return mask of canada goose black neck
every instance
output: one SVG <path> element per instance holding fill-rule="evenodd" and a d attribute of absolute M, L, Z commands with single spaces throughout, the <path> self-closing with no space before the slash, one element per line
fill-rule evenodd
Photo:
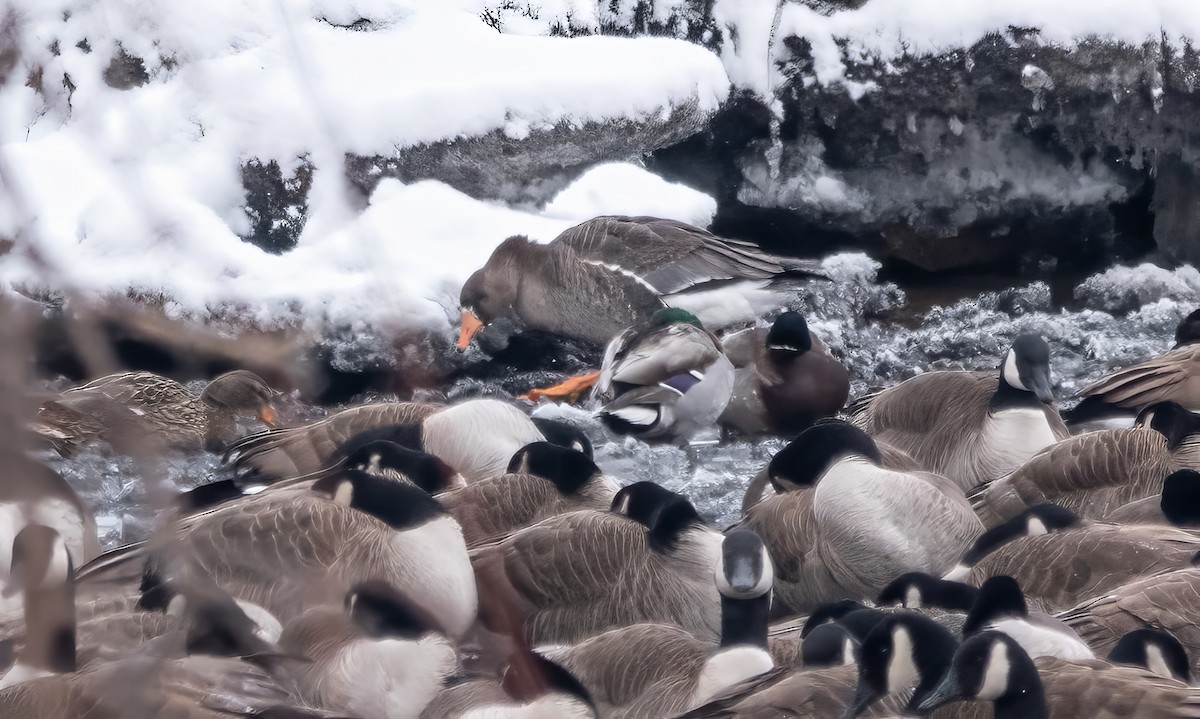
<path fill-rule="evenodd" d="M 964 555 L 962 563 L 972 567 L 989 554 L 1009 542 L 1022 537 L 1054 532 L 1059 530 L 1077 526 L 1080 520 L 1076 514 L 1068 509 L 1047 503 L 1034 506 L 1014 517 L 984 532 Z"/>
<path fill-rule="evenodd" d="M 440 631 L 431 615 L 383 582 L 369 582 L 358 585 L 347 595 L 346 604 L 352 620 L 368 636 L 376 638 L 400 638 L 414 640 L 431 631 Z"/>
<path fill-rule="evenodd" d="M 649 534 L 650 543 L 653 548 L 660 551 L 668 551 L 676 547 L 685 532 L 691 529 L 704 526 L 704 522 L 689 500 L 680 496 L 669 502 L 659 510 L 653 521 Z"/>
<path fill-rule="evenodd" d="M 151 554 L 145 561 L 139 587 L 139 598 L 136 604 L 138 608 L 148 611 L 157 611 L 165 613 L 176 593 L 164 575 L 164 560 L 156 554 Z"/>
<path fill-rule="evenodd" d="M 1171 473 L 1164 481 L 1160 504 L 1163 513 L 1167 520 L 1178 526 L 1194 526 L 1200 524 L 1200 472 L 1188 468 Z"/>
<path fill-rule="evenodd" d="M 723 540 L 720 560 L 715 572 L 715 579 L 721 598 L 721 610 L 722 626 L 719 645 L 723 648 L 739 645 L 751 645 L 766 649 L 768 621 L 774 577 L 773 567 L 768 553 L 760 538 L 752 530 L 732 529 Z"/>
<path fill-rule="evenodd" d="M 1184 318 L 1177 327 L 1175 335 L 1175 348 L 1194 343 L 1200 342 L 1200 309 L 1197 309 Z"/>
<path fill-rule="evenodd" d="M 329 497 L 334 501 L 373 516 L 396 530 L 403 530 L 419 526 L 447 514 L 444 508 L 426 492 L 418 487 L 381 478 L 353 468 L 347 468 L 335 474 L 322 478 L 312 485 L 312 490 Z"/>
<path fill-rule="evenodd" d="M 548 442 L 538 442 L 526 446 L 517 451 L 510 461 L 507 471 L 511 473 L 524 473 L 534 475 L 550 481 L 564 495 L 573 494 L 587 484 L 591 479 L 600 474 L 600 470 L 594 462 L 583 453 Z"/>
<path fill-rule="evenodd" d="M 1036 407 L 1053 402 L 1049 346 L 1040 336 L 1027 334 L 1016 337 L 1000 366 L 997 388 L 989 404 L 989 409 L 994 412 L 1006 409 L 1029 407 Z"/>
<path fill-rule="evenodd" d="M 980 588 L 976 601 L 968 612 L 966 620 L 962 628 L 962 635 L 966 636 L 978 632 L 989 623 L 1005 617 L 1023 617 L 1028 615 L 1026 601 L 1018 583 L 1012 577 L 1005 575 L 990 577 Z"/>
<path fill-rule="evenodd" d="M 790 358 L 798 356 L 812 349 L 812 339 L 805 318 L 801 313 L 788 311 L 782 314 L 775 319 L 766 337 L 766 346 L 772 358 L 777 361 L 785 361 Z"/>
<path fill-rule="evenodd" d="M 502 687 L 507 694 L 516 701 L 528 703 L 548 694 L 561 693 L 575 698 L 594 710 L 594 705 L 590 695 L 582 683 L 564 667 L 535 653 L 526 652 L 521 660 L 521 671 L 516 670 L 514 660 L 505 671 L 501 683 Z"/>
<path fill-rule="evenodd" d="M 350 456 L 363 447 L 377 441 L 391 442 L 411 450 L 424 451 L 423 443 L 420 423 L 403 423 L 379 426 L 359 432 L 345 440 L 334 452 L 332 456 L 334 460 Z"/>
<path fill-rule="evenodd" d="M 234 479 L 224 479 L 206 483 L 180 493 L 175 499 L 175 505 L 183 514 L 193 514 L 219 505 L 245 495 Z"/>
<path fill-rule="evenodd" d="M 835 462 L 848 457 L 860 457 L 876 465 L 883 461 L 874 440 L 862 430 L 842 420 L 824 420 L 805 430 L 794 440 L 777 453 L 768 465 L 768 474 L 771 482 L 777 491 L 786 491 L 789 485 L 800 486 L 812 486 Z"/>
<path fill-rule="evenodd" d="M 1111 663 L 1139 666 L 1161 676 L 1173 678 L 1188 684 L 1192 681 L 1189 658 L 1187 652 L 1178 639 L 1169 633 L 1158 629 L 1143 628 L 1129 632 L 1122 637 L 1112 649 L 1107 658 Z"/>
<path fill-rule="evenodd" d="M 531 420 L 543 435 L 547 441 L 556 445 L 581 452 L 590 459 L 594 459 L 594 453 L 592 444 L 584 432 L 567 422 L 545 418 L 531 417 Z"/>
<path fill-rule="evenodd" d="M 1138 416 L 1135 423 L 1139 425 L 1147 426 L 1159 432 L 1166 438 L 1168 450 L 1173 451 L 1185 442 L 1189 437 L 1200 432 L 1200 416 L 1189 411 L 1181 405 L 1175 402 L 1160 402 L 1144 409 Z"/>
<path fill-rule="evenodd" d="M 859 679 L 854 698 L 846 716 L 856 716 L 877 700 L 885 696 L 900 694 L 913 690 L 908 707 L 912 710 L 935 690 L 950 665 L 957 643 L 949 631 L 925 615 L 909 612 L 886 615 L 863 639 L 858 652 Z"/>
<path fill-rule="evenodd" d="M 926 573 L 912 572 L 900 576 L 883 589 L 878 598 L 876 603 L 882 606 L 901 604 L 910 608 L 914 606 L 931 607 L 951 611 L 968 611 L 974 603 L 978 594 L 978 589 L 962 583 L 940 579 Z"/>

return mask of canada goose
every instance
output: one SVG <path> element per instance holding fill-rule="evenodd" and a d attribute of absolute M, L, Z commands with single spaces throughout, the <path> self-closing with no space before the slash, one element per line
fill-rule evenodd
<path fill-rule="evenodd" d="M 827 623 L 815 627 L 809 634 L 800 641 L 800 666 L 806 669 L 847 665 L 855 663 L 855 653 L 859 644 L 855 637 L 844 627 L 835 623 Z"/>
<path fill-rule="evenodd" d="M 1188 564 L 1200 548 L 1200 537 L 1191 532 L 1171 527 L 1150 525 L 1117 525 L 1089 523 L 1048 533 L 1025 536 L 1005 544 L 978 561 L 964 581 L 978 585 L 990 577 L 1007 575 L 1016 578 L 1032 605 L 1045 611 L 1059 611 L 1073 606 L 1082 600 L 1100 595 L 1140 577 L 1150 576 Z"/>
<path fill-rule="evenodd" d="M 255 416 L 271 427 L 277 420 L 272 402 L 277 395 L 258 375 L 238 369 L 213 379 L 198 398 L 176 381 L 148 372 L 131 372 L 109 375 L 65 391 L 40 407 L 33 431 L 66 458 L 97 439 L 116 443 L 118 451 L 126 451 L 129 442 L 150 441 L 172 447 L 218 451 L 234 438 L 236 417 Z M 104 420 L 118 412 L 125 429 L 135 431 L 138 436 L 115 436 Z"/>
<path fill-rule="evenodd" d="M 1195 310 L 1181 321 L 1175 335 L 1175 346 L 1164 354 L 1116 371 L 1086 386 L 1076 394 L 1084 400 L 1072 411 L 1072 421 L 1078 421 L 1116 410 L 1136 414 L 1150 405 L 1165 401 L 1173 401 L 1194 412 L 1200 412 L 1200 310 Z"/>
<path fill-rule="evenodd" d="M 174 536 L 192 553 L 198 565 L 221 587 L 239 599 L 260 605 L 286 624 L 311 606 L 322 603 L 340 603 L 353 585 L 372 578 L 387 582 L 428 610 L 452 638 L 461 636 L 475 619 L 477 598 L 474 580 L 460 527 L 435 500 L 419 488 L 349 467 L 323 476 L 307 488 L 268 490 L 174 522 Z M 140 557 L 135 549 L 116 561 L 129 561 Z"/>
<path fill-rule="evenodd" d="M 768 433 L 790 435 L 800 432 L 819 418 L 836 414 L 845 404 L 849 391 L 849 375 L 843 366 L 829 355 L 823 343 L 810 331 L 803 315 L 798 312 L 785 312 L 776 318 L 770 328 L 752 328 L 724 338 L 723 349 L 735 368 L 733 389 L 729 403 L 718 419 L 721 424 L 748 435 Z"/>
<path fill-rule="evenodd" d="M 1052 403 L 1049 347 L 1043 339 L 1034 335 L 1017 336 L 1001 364 L 998 379 L 995 372 L 940 371 L 925 373 L 851 404 L 852 421 L 874 437 L 902 449 L 929 470 L 953 479 L 965 491 L 1008 474 L 1041 450 L 1069 436 L 1067 430 Z"/>
<path fill-rule="evenodd" d="M 974 603 L 968 612 L 962 631 L 964 637 L 984 631 L 999 631 L 1013 638 L 1034 659 L 1043 656 L 1052 656 L 1071 661 L 1094 659 L 1094 654 L 1072 629 L 1061 621 L 1044 614 L 1029 612 L 1020 586 L 1012 577 L 1000 575 L 991 577 L 981 585 Z"/>
<path fill-rule="evenodd" d="M 8 575 L 14 540 L 21 529 L 28 524 L 40 524 L 53 528 L 62 538 L 75 566 L 81 565 L 100 554 L 95 519 L 91 510 L 62 476 L 45 465 L 18 452 L 3 456 L 5 472 L 4 481 L 0 483 L 0 584 Z M 0 598 L 0 621 L 20 616 L 21 608 L 19 597 L 15 595 L 6 600 Z"/>
<path fill-rule="evenodd" d="M 561 420 L 532 416 L 531 420 L 543 435 L 547 441 L 564 448 L 572 449 L 582 453 L 589 459 L 594 459 L 594 450 L 591 442 L 585 433 L 573 425 Z"/>
<path fill-rule="evenodd" d="M 339 447 L 362 433 L 369 433 L 360 441 L 387 440 L 435 455 L 470 482 L 503 473 L 512 455 L 523 445 L 546 439 L 527 415 L 511 405 L 497 400 L 478 399 L 446 407 L 413 403 L 369 405 L 348 409 L 309 425 L 293 428 L 274 430 L 247 437 L 231 446 L 227 456 L 232 456 L 234 468 L 252 470 L 267 476 L 286 477 L 313 473 L 330 464 Z"/>
<path fill-rule="evenodd" d="M 1200 651 L 1200 610 L 1195 599 L 1200 589 L 1200 569 L 1188 567 L 1131 582 L 1059 614 L 1097 653 L 1105 653 L 1113 649 L 1122 637 L 1131 631 L 1151 627 L 1167 631 L 1177 638 L 1193 658 L 1192 670 L 1197 671 L 1197 658 Z"/>
<path fill-rule="evenodd" d="M 72 578 L 74 568 L 63 538 L 52 528 L 37 524 L 27 524 L 16 535 L 11 548 L 12 561 L 8 580 L 2 592 L 7 596 L 21 594 L 25 621 L 25 641 L 12 666 L 0 680 L 0 689 L 57 673 L 73 672 L 76 668 L 74 585 Z"/>
<path fill-rule="evenodd" d="M 820 603 L 847 596 L 874 596 L 896 576 L 914 570 L 941 575 L 950 569 L 983 528 L 960 490 L 951 482 L 934 474 L 897 472 L 884 468 L 875 442 L 861 429 L 840 420 L 823 421 L 804 431 L 792 445 L 790 481 L 815 486 L 811 493 L 789 491 L 751 508 L 742 526 L 757 532 L 769 549 L 777 571 L 777 594 L 796 612 L 808 611 Z"/>
<path fill-rule="evenodd" d="M 537 442 L 520 449 L 512 458 L 507 473 L 440 494 L 437 499 L 460 522 L 468 547 L 497 538 L 552 516 L 583 509 L 602 511 L 609 509 L 619 487 L 614 481 L 604 476 L 596 465 L 582 453 L 545 442 Z"/>
<path fill-rule="evenodd" d="M 938 688 L 918 704 L 921 711 L 929 711 L 957 699 L 992 703 L 995 719 L 1069 719 L 1101 716 L 1164 719 L 1200 716 L 1200 692 L 1173 680 L 1160 678 L 1142 670 L 1116 666 L 1100 661 L 1070 662 L 1050 657 L 1033 660 L 1010 636 L 997 632 L 983 632 L 964 641 L 955 654 L 949 671 Z"/>
<path fill-rule="evenodd" d="M 741 719 L 824 719 L 841 716 L 854 717 L 876 702 L 881 702 L 886 710 L 898 711 L 913 698 L 918 701 L 936 686 L 944 667 L 948 664 L 956 642 L 946 629 L 924 616 L 910 611 L 886 615 L 863 639 L 858 655 L 858 664 L 803 671 L 788 667 L 779 667 L 728 689 L 706 704 L 681 716 L 690 719 L 734 717 Z"/>
<path fill-rule="evenodd" d="M 1200 472 L 1190 469 L 1182 469 L 1172 473 L 1163 480 L 1161 492 L 1158 496 L 1151 496 L 1122 505 L 1108 514 L 1103 521 L 1125 524 L 1168 524 L 1188 528 L 1200 528 Z"/>
<path fill-rule="evenodd" d="M 548 244 L 537 244 L 519 235 L 500 243 L 484 266 L 469 277 L 459 296 L 463 310 L 458 347 L 463 350 L 481 330 L 486 333 L 502 326 L 505 334 L 537 330 L 601 346 L 627 326 L 643 322 L 665 305 L 660 296 L 681 292 L 699 284 L 717 280 L 764 280 L 780 275 L 818 276 L 816 263 L 772 256 L 748 243 L 720 238 L 700 228 L 672 220 L 649 217 L 602 216 L 569 228 Z M 488 346 L 507 347 L 507 336 L 491 338 Z"/>
<path fill-rule="evenodd" d="M 795 439 L 774 455 L 768 465 L 755 475 L 748 485 L 742 501 L 741 512 L 744 517 L 749 509 L 767 497 L 773 496 L 789 485 L 802 486 L 805 480 L 789 476 L 792 452 L 803 453 L 803 449 L 792 449 Z M 881 458 L 881 467 L 900 472 L 924 472 L 925 468 L 904 452 L 884 442 L 876 441 L 876 446 Z"/>
<path fill-rule="evenodd" d="M 633 435 L 648 440 L 686 439 L 699 430 L 714 423 L 727 405 L 733 382 L 733 367 L 723 353 L 720 340 L 704 328 L 692 314 L 680 309 L 668 308 L 655 312 L 648 321 L 623 331 L 608 344 L 600 372 L 570 379 L 555 387 L 535 391 L 531 396 L 559 397 L 563 392 L 576 393 L 591 379 L 595 379 L 591 402 L 599 407 L 597 413 L 603 423 L 613 432 Z"/>
<path fill-rule="evenodd" d="M 985 523 L 990 526 L 1012 517 L 1033 504 L 1051 502 L 1070 509 L 1083 517 L 1099 518 L 1127 503 L 1158 494 L 1166 476 L 1178 468 L 1200 466 L 1200 417 L 1173 403 L 1160 403 L 1144 410 L 1135 428 L 1096 431 L 1076 436 L 1043 450 L 1010 475 L 989 484 L 972 495 L 972 503 Z"/>
<path fill-rule="evenodd" d="M 485 628 L 504 635 L 522 627 L 536 644 L 570 644 L 613 628 L 649 622 L 673 623 L 704 639 L 716 641 L 720 624 L 720 601 L 711 577 L 720 555 L 722 535 L 706 527 L 688 500 L 666 491 L 666 505 L 657 497 L 647 512 L 651 527 L 621 512 L 633 509 L 640 513 L 641 495 L 654 488 L 649 483 L 625 487 L 614 499 L 614 512 L 583 510 L 553 517 L 471 552 L 481 595 L 503 600 L 504 614 L 494 611 L 491 602 L 480 606 L 480 618 Z"/>
<path fill-rule="evenodd" d="M 1167 632 L 1158 629 L 1146 628 L 1131 631 L 1122 637 L 1108 654 L 1107 659 L 1111 663 L 1141 667 L 1161 677 L 1172 679 L 1188 684 L 1192 683 L 1192 674 L 1188 654 L 1178 639 Z"/>
<path fill-rule="evenodd" d="M 907 609 L 935 608 L 943 610 L 967 612 L 973 607 L 978 597 L 978 589 L 964 583 L 937 578 L 926 573 L 918 572 L 910 572 L 896 578 L 881 591 L 876 600 L 876 605 L 885 606 L 898 604 Z"/>
<path fill-rule="evenodd" d="M 604 716 L 625 718 L 673 716 L 703 702 L 724 688 L 771 669 L 773 663 L 767 645 L 767 619 L 772 581 L 771 562 L 760 539 L 748 530 L 733 530 L 724 538 L 719 565 L 715 569 L 715 582 L 721 597 L 721 635 L 717 648 L 674 625 L 642 624 L 611 630 L 571 647 L 549 647 L 539 652 L 563 666 L 582 682 Z"/>
<path fill-rule="evenodd" d="M 299 662 L 293 672 L 303 698 L 313 705 L 367 719 L 416 719 L 458 666 L 454 648 L 424 609 L 408 601 L 400 592 L 382 582 L 366 582 L 353 587 L 342 606 L 330 605 L 316 606 L 289 624 L 281 639 L 279 648 L 309 661 Z"/>
<path fill-rule="evenodd" d="M 1072 511 L 1054 504 L 1045 503 L 1035 505 L 1006 521 L 992 527 L 979 536 L 971 547 L 963 556 L 958 565 L 942 578 L 950 581 L 963 582 L 970 576 L 975 566 L 985 557 L 1007 544 L 1022 537 L 1042 535 L 1080 525 L 1081 519 Z"/>

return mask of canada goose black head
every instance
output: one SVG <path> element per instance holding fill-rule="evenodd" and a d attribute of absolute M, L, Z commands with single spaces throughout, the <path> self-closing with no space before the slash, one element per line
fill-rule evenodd
<path fill-rule="evenodd" d="M 814 668 L 838 666 L 854 663 L 858 643 L 848 630 L 836 623 L 825 623 L 815 627 L 802 639 L 800 649 L 803 668 Z"/>
<path fill-rule="evenodd" d="M 704 526 L 704 522 L 690 501 L 681 495 L 666 502 L 656 514 L 649 530 L 649 541 L 652 548 L 661 551 L 673 549 L 680 541 L 686 531 Z"/>
<path fill-rule="evenodd" d="M 339 471 L 341 466 L 348 467 L 375 475 L 384 475 L 388 472 L 394 473 L 430 494 L 446 490 L 455 485 L 456 473 L 450 466 L 432 454 L 408 448 L 396 442 L 382 439 L 376 439 L 362 443 L 344 456 L 344 461 L 333 467 L 331 471 Z"/>
<path fill-rule="evenodd" d="M 564 495 L 573 494 L 594 478 L 601 474 L 599 467 L 582 452 L 547 442 L 537 442 L 524 446 L 514 454 L 507 468 L 508 473 L 531 474 L 550 481 Z"/>
<path fill-rule="evenodd" d="M 1191 313 L 1181 321 L 1177 327 L 1175 335 L 1175 348 L 1192 343 L 1200 342 L 1200 308 Z"/>
<path fill-rule="evenodd" d="M 236 479 L 222 479 L 199 485 L 191 489 L 182 492 L 174 498 L 174 504 L 182 514 L 193 514 L 246 495 Z"/>
<path fill-rule="evenodd" d="M 801 637 L 805 638 L 819 626 L 829 623 L 840 623 L 841 619 L 853 613 L 861 611 L 869 613 L 873 612 L 882 617 L 884 613 L 878 610 L 868 607 L 860 602 L 853 600 L 846 599 L 821 605 L 808 616 L 801 630 Z"/>
<path fill-rule="evenodd" d="M 611 506 L 611 511 L 628 517 L 642 524 L 648 528 L 652 527 L 659 511 L 668 504 L 682 496 L 650 481 L 641 481 L 622 488 L 614 496 Z"/>
<path fill-rule="evenodd" d="M 447 515 L 445 509 L 425 491 L 415 486 L 390 480 L 353 468 L 347 468 L 317 480 L 311 488 L 315 493 L 328 497 L 335 503 L 355 509 L 370 515 L 398 530 L 410 529 Z"/>
<path fill-rule="evenodd" d="M 1169 474 L 1164 481 L 1161 496 L 1160 506 L 1165 518 L 1173 524 L 1180 526 L 1193 526 L 1200 525 L 1200 472 L 1189 469 L 1182 469 Z"/>
<path fill-rule="evenodd" d="M 1191 412 L 1176 402 L 1160 402 L 1143 409 L 1136 419 L 1135 424 L 1139 426 L 1146 426 L 1159 432 L 1166 437 L 1168 450 L 1174 451 L 1190 436 L 1200 432 L 1200 415 Z"/>
<path fill-rule="evenodd" d="M 945 704 L 962 699 L 994 702 L 997 717 L 1020 717 L 1030 719 L 1046 719 L 1047 713 L 1044 690 L 1035 665 L 1026 652 L 1011 638 L 999 632 L 990 631 L 980 633 L 965 640 L 955 653 L 950 669 L 937 688 L 918 703 L 917 710 L 927 713 Z"/>
<path fill-rule="evenodd" d="M 910 711 L 935 690 L 949 665 L 957 644 L 950 632 L 932 619 L 917 613 L 903 612 L 888 615 L 864 638 L 858 650 L 859 677 L 854 697 L 844 715 L 845 719 L 858 716 L 878 699 L 913 690 L 908 707 Z"/>
<path fill-rule="evenodd" d="M 531 417 L 532 421 L 548 442 L 583 453 L 588 459 L 594 459 L 593 447 L 586 434 L 573 425 L 563 421 L 545 418 Z"/>
<path fill-rule="evenodd" d="M 766 547 L 756 533 L 745 529 L 733 529 L 723 538 L 720 558 L 714 573 L 716 585 L 721 597 L 721 627 L 720 646 L 751 645 L 767 649 L 768 623 L 774 577 L 773 566 Z"/>
<path fill-rule="evenodd" d="M 1128 632 L 1117 643 L 1106 658 L 1112 663 L 1139 666 L 1157 675 L 1190 684 L 1192 680 L 1189 657 L 1185 649 L 1178 639 L 1166 631 L 1150 628 L 1143 628 Z"/>
<path fill-rule="evenodd" d="M 782 492 L 799 487 L 813 486 L 826 471 L 836 462 L 847 457 L 861 457 L 877 465 L 883 461 L 874 440 L 862 430 L 842 420 L 822 420 L 807 429 L 774 456 L 768 466 L 769 479 L 777 491 Z"/>
<path fill-rule="evenodd" d="M 913 572 L 902 575 L 894 580 L 882 590 L 876 602 L 879 606 L 900 605 L 909 609 L 929 607 L 952 611 L 968 611 L 975 602 L 978 592 L 976 588 L 959 582 L 944 580 L 923 572 Z"/>
<path fill-rule="evenodd" d="M 984 627 L 1002 618 L 1029 616 L 1024 595 L 1017 581 L 1009 575 L 999 575 L 988 578 L 979 589 L 977 599 L 968 612 L 962 631 L 964 637 L 980 631 Z"/>
<path fill-rule="evenodd" d="M 781 359 L 802 354 L 812 349 L 812 340 L 805 317 L 799 312 L 789 311 L 780 315 L 774 320 L 766 338 L 766 346 L 772 357 Z"/>
<path fill-rule="evenodd" d="M 1001 546 L 1018 538 L 1046 534 L 1078 526 L 1081 520 L 1072 510 L 1049 503 L 1043 503 L 1029 508 L 1012 518 L 984 532 L 964 555 L 962 563 L 968 567 L 973 566 L 986 556 Z"/>
<path fill-rule="evenodd" d="M 1022 392 L 1032 393 L 1040 402 L 1048 404 L 1053 402 L 1052 381 L 1050 366 L 1050 349 L 1044 339 L 1037 335 L 1025 334 L 1016 338 L 1006 356 L 1001 368 L 1001 387 Z M 998 397 L 1003 396 L 1004 392 L 999 392 Z"/>
<path fill-rule="evenodd" d="M 374 580 L 357 584 L 346 596 L 345 608 L 354 623 L 368 636 L 374 638 L 397 638 L 415 640 L 428 633 L 445 634 L 437 620 L 428 612 L 384 581 Z"/>

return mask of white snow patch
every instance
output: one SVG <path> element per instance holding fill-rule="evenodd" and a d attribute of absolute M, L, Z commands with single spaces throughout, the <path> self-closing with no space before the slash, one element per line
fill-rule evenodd
<path fill-rule="evenodd" d="M 603 215 L 645 215 L 675 219 L 703 227 L 711 223 L 716 211 L 716 202 L 712 197 L 684 185 L 669 182 L 635 165 L 626 163 L 608 163 L 593 167 L 559 193 L 545 208 L 545 215 L 552 217 L 591 217 Z"/>

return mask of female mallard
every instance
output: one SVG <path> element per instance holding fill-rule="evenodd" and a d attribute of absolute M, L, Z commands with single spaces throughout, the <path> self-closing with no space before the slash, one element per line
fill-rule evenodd
<path fill-rule="evenodd" d="M 198 397 L 176 381 L 148 372 L 127 372 L 105 376 L 64 392 L 41 405 L 33 431 L 65 458 L 97 440 L 107 441 L 120 452 L 139 441 L 150 441 L 184 449 L 204 448 L 215 452 L 235 437 L 237 417 L 255 416 L 270 427 L 275 425 L 276 417 L 272 402 L 277 393 L 255 374 L 241 369 L 217 376 Z"/>

